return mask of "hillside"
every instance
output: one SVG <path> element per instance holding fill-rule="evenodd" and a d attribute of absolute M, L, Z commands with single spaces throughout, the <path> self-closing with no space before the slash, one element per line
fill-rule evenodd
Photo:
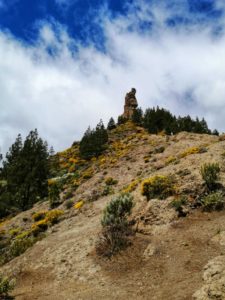
<path fill-rule="evenodd" d="M 58 223 L 49 227 L 45 234 L 22 254 L 2 266 L 3 273 L 17 278 L 16 289 L 12 292 L 16 299 L 55 299 L 128 299 L 187 300 L 193 298 L 197 300 L 210 299 L 225 299 L 224 283 L 225 279 L 225 221 L 225 211 L 204 212 L 198 205 L 198 196 L 202 193 L 203 183 L 200 173 L 201 166 L 207 162 L 218 162 L 221 168 L 220 183 L 225 187 L 225 170 L 224 166 L 225 138 L 220 136 L 182 132 L 175 135 L 151 134 L 130 122 L 128 122 L 110 131 L 108 146 L 104 153 L 88 162 L 78 157 L 79 146 L 76 142 L 72 147 L 58 154 L 60 166 L 57 176 L 49 181 L 49 185 L 62 180 L 61 204 L 56 209 L 61 211 Z M 132 245 L 110 259 L 99 257 L 95 251 L 95 244 L 101 229 L 101 219 L 104 208 L 111 198 L 122 192 L 130 192 L 134 197 L 135 205 L 131 216 L 136 234 L 132 238 Z M 33 214 L 49 210 L 49 202 L 39 202 L 30 210 L 21 213 L 0 223 L 1 240 L 14 239 L 28 231 L 34 225 Z M 163 200 L 155 199 L 149 201 L 140 193 L 143 180 L 156 175 L 173 176 L 176 189 L 175 195 Z M 188 200 L 183 210 L 185 217 L 179 217 L 177 212 L 170 203 L 180 195 L 186 195 Z M 66 205 L 71 200 L 73 205 Z"/>

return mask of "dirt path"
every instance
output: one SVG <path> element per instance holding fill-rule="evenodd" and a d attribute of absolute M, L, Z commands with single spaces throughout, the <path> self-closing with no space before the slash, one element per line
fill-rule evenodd
<path fill-rule="evenodd" d="M 203 285 L 201 277 L 204 265 L 212 258 L 223 253 L 223 248 L 211 240 L 218 232 L 225 229 L 225 212 L 208 214 L 200 212 L 195 212 L 188 217 L 172 224 L 167 230 L 163 230 L 157 235 L 147 235 L 137 234 L 132 247 L 125 252 L 110 260 L 99 260 L 94 253 L 94 245 L 97 233 L 100 228 L 99 219 L 99 214 L 93 211 L 93 215 L 89 217 L 82 214 L 73 218 L 64 221 L 55 227 L 53 233 L 30 249 L 21 257 L 14 260 L 5 267 L 12 270 L 18 274 L 17 287 L 14 294 L 18 300 L 39 299 L 45 300 L 106 299 L 132 299 L 183 300 L 192 299 L 192 294 Z M 148 246 L 149 251 L 145 251 Z"/>

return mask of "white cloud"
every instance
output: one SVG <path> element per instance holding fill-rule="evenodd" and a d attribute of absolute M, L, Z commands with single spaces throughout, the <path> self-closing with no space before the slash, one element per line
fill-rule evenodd
<path fill-rule="evenodd" d="M 24 45 L 12 36 L 2 32 L 0 36 L 0 144 L 5 152 L 19 132 L 26 136 L 28 131 L 37 127 L 41 136 L 47 139 L 50 145 L 54 146 L 56 150 L 60 150 L 71 145 L 73 141 L 80 138 L 88 125 L 94 126 L 102 117 L 106 122 L 111 116 L 116 117 L 122 113 L 125 93 L 132 87 L 136 87 L 139 104 L 144 108 L 156 105 L 160 105 L 170 109 L 173 113 L 197 115 L 206 117 L 210 126 L 225 131 L 224 121 L 225 115 L 225 34 L 215 39 L 209 33 L 209 28 L 200 30 L 197 26 L 190 31 L 185 28 L 176 31 L 167 29 L 160 25 L 155 31 L 141 34 L 138 30 L 129 31 L 129 25 L 136 22 L 137 16 L 131 8 L 129 16 L 111 21 L 106 15 L 102 21 L 107 40 L 106 45 L 106 53 L 99 52 L 91 45 L 83 47 L 70 38 L 63 27 L 59 25 L 42 24 L 40 30 L 40 38 L 35 46 Z M 161 20 L 165 19 L 164 9 L 160 12 L 158 7 L 154 8 L 159 11 L 153 15 Z M 151 13 L 146 14 L 141 10 L 138 17 L 147 20 L 152 17 Z M 71 52 L 74 46 L 78 47 L 78 52 Z M 191 94 L 192 99 L 184 97 Z"/>

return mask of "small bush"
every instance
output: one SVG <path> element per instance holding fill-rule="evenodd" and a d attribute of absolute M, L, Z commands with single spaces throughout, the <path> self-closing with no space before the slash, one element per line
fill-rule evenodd
<path fill-rule="evenodd" d="M 80 209 L 84 204 L 85 203 L 81 200 L 82 201 L 77 202 L 74 206 L 75 209 Z"/>
<path fill-rule="evenodd" d="M 40 233 L 46 231 L 48 228 L 48 220 L 46 219 L 42 220 L 41 220 L 37 222 L 32 225 L 31 230 L 34 236 L 36 236 Z"/>
<path fill-rule="evenodd" d="M 165 147 L 163 146 L 159 146 L 161 147 L 156 147 L 154 151 L 155 154 L 163 153 L 165 151 Z"/>
<path fill-rule="evenodd" d="M 187 214 L 188 213 L 184 211 L 184 206 L 188 204 L 187 203 L 188 201 L 186 196 L 182 196 L 177 199 L 176 199 L 171 202 L 172 207 L 175 209 L 178 214 L 178 217 L 185 217 Z"/>
<path fill-rule="evenodd" d="M 106 196 L 111 195 L 115 192 L 114 191 L 112 187 L 112 186 L 107 185 L 105 186 L 104 187 L 102 192 L 102 196 Z"/>
<path fill-rule="evenodd" d="M 221 210 L 223 209 L 225 205 L 224 196 L 222 192 L 215 192 L 205 196 L 202 200 L 202 205 L 204 210 L 206 211 Z"/>
<path fill-rule="evenodd" d="M 8 279 L 10 278 L 3 276 L 1 273 L 0 276 L 0 299 L 7 299 L 8 297 L 10 292 L 14 289 L 15 285 L 15 281 L 13 280 Z"/>
<path fill-rule="evenodd" d="M 63 200 L 66 200 L 73 197 L 73 191 L 72 190 L 68 190 L 65 194 L 63 198 L 65 199 Z"/>
<path fill-rule="evenodd" d="M 133 197 L 129 194 L 122 194 L 117 197 L 112 199 L 110 203 L 106 207 L 101 222 L 103 230 L 99 240 L 96 246 L 96 250 L 99 255 L 107 256 L 111 256 L 127 246 L 128 244 L 128 235 L 131 234 L 131 230 L 130 225 L 127 218 L 131 213 L 133 205 Z"/>
<path fill-rule="evenodd" d="M 16 236 L 16 239 L 21 239 L 28 238 L 30 236 L 31 232 L 32 231 L 24 231 L 20 233 L 20 234 Z"/>
<path fill-rule="evenodd" d="M 45 211 L 39 211 L 41 212 L 34 213 L 32 216 L 32 217 L 35 222 L 45 219 L 46 215 L 47 212 Z"/>
<path fill-rule="evenodd" d="M 152 198 L 159 197 L 160 199 L 164 199 L 171 195 L 175 194 L 175 189 L 173 181 L 171 177 L 159 175 L 156 175 L 142 182 L 142 195 L 147 197 L 147 200 L 154 199 Z"/>
<path fill-rule="evenodd" d="M 109 186 L 112 185 L 116 185 L 118 182 L 119 181 L 112 178 L 113 177 L 109 177 L 105 180 L 105 184 Z"/>
<path fill-rule="evenodd" d="M 207 149 L 204 147 L 193 147 L 186 149 L 182 154 L 181 152 L 180 157 L 183 158 L 193 154 L 198 154 L 202 153 L 207 152 Z"/>
<path fill-rule="evenodd" d="M 10 230 L 9 233 L 11 236 L 11 237 L 15 237 L 16 236 L 20 233 L 21 229 L 19 228 L 14 228 Z"/>
<path fill-rule="evenodd" d="M 52 225 L 56 224 L 59 220 L 59 219 L 63 214 L 64 212 L 62 210 L 57 209 L 49 211 L 46 215 L 46 219 L 49 224 Z"/>
<path fill-rule="evenodd" d="M 138 180 L 135 180 L 133 181 L 127 186 L 123 189 L 123 193 L 130 193 L 136 190 L 137 186 L 138 186 L 139 182 Z"/>
<path fill-rule="evenodd" d="M 219 178 L 220 168 L 218 163 L 206 163 L 201 167 L 201 171 L 202 178 L 204 181 L 208 189 L 211 190 L 215 189 L 215 188 L 218 183 Z"/>
<path fill-rule="evenodd" d="M 83 179 L 89 179 L 93 177 L 94 173 L 92 169 L 90 169 L 86 170 L 83 174 Z"/>
<path fill-rule="evenodd" d="M 60 189 L 61 191 L 60 184 L 56 181 L 55 181 L 51 184 L 49 184 L 49 193 L 50 207 L 53 208 L 58 207 L 56 206 L 60 205 Z"/>
<path fill-rule="evenodd" d="M 176 157 L 172 156 L 169 156 L 166 160 L 166 165 L 168 165 L 176 162 L 177 158 L 176 160 Z"/>
<path fill-rule="evenodd" d="M 74 203 L 74 201 L 72 200 L 67 200 L 64 204 L 67 210 L 68 209 L 69 209 L 73 207 Z"/>
<path fill-rule="evenodd" d="M 10 246 L 9 250 L 7 254 L 7 261 L 11 260 L 13 258 L 18 256 L 22 254 L 36 242 L 36 240 L 34 238 L 30 237 L 29 238 L 25 238 L 19 239 L 14 240 Z"/>

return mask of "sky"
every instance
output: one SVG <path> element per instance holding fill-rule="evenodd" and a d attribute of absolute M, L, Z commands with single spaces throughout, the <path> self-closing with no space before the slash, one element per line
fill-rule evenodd
<path fill-rule="evenodd" d="M 5 153 L 20 132 L 24 138 L 32 129 L 37 128 L 41 137 L 58 151 L 68 148 L 73 142 L 80 139 L 89 125 L 94 127 L 102 118 L 106 125 L 110 117 L 117 119 L 118 115 L 122 114 L 125 94 L 134 86 L 137 90 L 137 97 L 139 104 L 143 109 L 158 105 L 170 110 L 174 114 L 204 117 L 211 129 L 217 128 L 222 133 L 225 129 L 225 0 L 219 0 L 14 0 L 0 0 L 0 151 Z"/>

